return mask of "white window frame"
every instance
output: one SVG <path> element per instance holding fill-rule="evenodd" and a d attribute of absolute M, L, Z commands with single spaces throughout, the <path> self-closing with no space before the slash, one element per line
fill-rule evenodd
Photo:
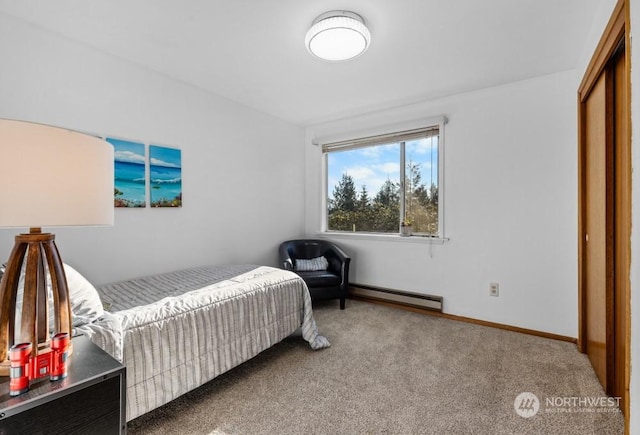
<path fill-rule="evenodd" d="M 393 141 L 393 136 L 406 134 L 413 130 L 424 130 L 438 126 L 438 227 L 439 231 L 437 236 L 433 235 L 414 235 L 407 237 L 402 237 L 399 233 L 377 233 L 333 231 L 328 229 L 328 152 L 321 152 L 321 172 L 322 176 L 321 189 L 321 226 L 319 236 L 360 239 L 387 240 L 409 243 L 443 243 L 449 240 L 446 236 L 445 229 L 445 166 L 445 125 L 449 122 L 445 116 L 435 117 L 408 124 L 413 128 L 407 128 L 406 125 L 391 127 L 387 126 L 374 132 L 364 132 L 356 134 L 336 136 L 314 139 L 313 143 L 323 147 L 338 144 L 340 146 L 356 148 L 358 142 L 365 141 L 374 144 L 376 136 L 382 138 L 380 144 L 391 143 L 386 140 Z M 403 167 L 405 156 L 403 142 L 401 156 L 401 180 L 404 185 L 403 175 L 405 168 Z M 404 209 L 404 203 L 400 206 Z"/>

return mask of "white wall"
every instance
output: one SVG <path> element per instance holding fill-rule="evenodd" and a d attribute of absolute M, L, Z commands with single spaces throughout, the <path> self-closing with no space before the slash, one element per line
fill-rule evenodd
<path fill-rule="evenodd" d="M 314 236 L 320 227 L 321 179 L 321 150 L 310 142 L 314 138 L 445 114 L 450 119 L 445 128 L 445 184 L 444 188 L 445 232 L 450 241 L 442 245 L 408 243 L 398 237 L 396 241 L 360 240 L 334 237 L 353 257 L 352 282 L 444 296 L 444 312 L 573 337 L 577 337 L 577 260 L 576 243 L 577 196 L 576 95 L 578 76 L 576 70 L 557 74 L 340 121 L 311 127 L 306 130 L 306 232 Z M 491 297 L 488 293 L 489 281 L 500 283 L 500 298 Z"/>
<path fill-rule="evenodd" d="M 0 117 L 40 122 L 89 132 L 174 146 L 182 149 L 184 206 L 180 209 L 116 209 L 115 226 L 107 228 L 77 228 L 53 229 L 63 260 L 75 266 L 96 284 L 193 265 L 247 262 L 275 265 L 279 241 L 303 233 L 303 144 L 304 130 L 282 121 L 59 37 L 0 14 Z M 0 230 L 0 258 L 7 258 L 16 233 L 23 230 Z"/>

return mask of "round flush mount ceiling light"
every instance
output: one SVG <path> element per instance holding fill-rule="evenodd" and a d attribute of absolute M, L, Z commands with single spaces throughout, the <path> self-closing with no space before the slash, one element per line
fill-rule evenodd
<path fill-rule="evenodd" d="M 343 61 L 351 59 L 360 55 L 366 51 L 370 44 L 371 36 L 361 16 L 355 13 L 347 11 L 331 11 L 318 16 L 313 22 L 312 26 L 306 34 L 305 43 L 310 53 L 321 59 L 329 61 Z"/>

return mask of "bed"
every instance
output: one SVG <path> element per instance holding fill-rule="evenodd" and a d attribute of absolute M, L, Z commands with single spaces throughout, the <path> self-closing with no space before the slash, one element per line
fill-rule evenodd
<path fill-rule="evenodd" d="M 315 350 L 330 346 L 328 340 L 319 334 L 313 316 L 308 289 L 302 280 L 292 272 L 265 266 L 246 265 L 198 267 L 94 287 L 70 266 L 65 265 L 73 315 L 74 335 L 83 334 L 127 366 L 127 422 L 178 397 L 251 358 L 296 332 Z"/>

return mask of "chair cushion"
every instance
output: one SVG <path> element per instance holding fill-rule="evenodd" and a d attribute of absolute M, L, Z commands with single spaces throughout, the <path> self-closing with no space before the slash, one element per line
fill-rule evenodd
<path fill-rule="evenodd" d="M 322 271 L 327 270 L 328 266 L 328 260 L 323 256 L 310 259 L 295 259 L 295 263 L 294 268 L 295 271 Z"/>
<path fill-rule="evenodd" d="M 341 277 L 327 271 L 311 271 L 307 272 L 295 272 L 304 280 L 308 287 L 320 287 L 339 286 L 341 283 Z"/>

